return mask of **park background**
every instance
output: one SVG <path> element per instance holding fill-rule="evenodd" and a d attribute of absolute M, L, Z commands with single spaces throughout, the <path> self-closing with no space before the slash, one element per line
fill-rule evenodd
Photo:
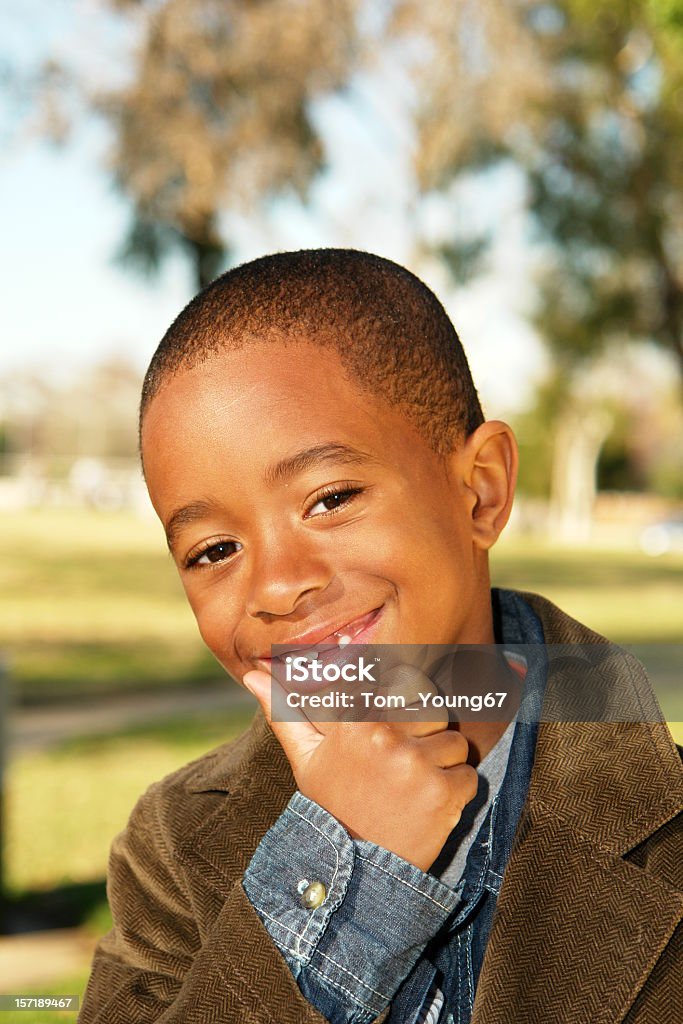
<path fill-rule="evenodd" d="M 273 250 L 327 245 L 368 249 L 408 265 L 437 291 L 462 336 L 488 417 L 508 418 L 519 436 L 522 459 L 519 496 L 510 526 L 491 560 L 494 583 L 539 591 L 619 644 L 650 644 L 678 668 L 683 647 L 683 176 L 683 2 L 679 0 L 504 0 L 261 0 L 249 3 L 227 0 L 9 0 L 0 14 L 2 286 L 0 368 L 0 647 L 3 655 L 4 757 L 1 992 L 81 993 L 95 941 L 110 925 L 103 884 L 109 845 L 147 784 L 244 729 L 253 707 L 204 649 L 146 495 L 136 457 L 136 406 L 143 372 L 169 321 L 200 286 L 231 265 Z M 656 678 L 662 708 L 678 741 L 683 742 L 683 695 L 677 670 Z M 16 1020 L 43 1020 L 24 1011 Z"/>

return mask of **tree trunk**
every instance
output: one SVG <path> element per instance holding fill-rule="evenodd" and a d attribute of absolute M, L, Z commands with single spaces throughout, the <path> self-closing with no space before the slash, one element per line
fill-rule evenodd
<path fill-rule="evenodd" d="M 218 276 L 223 268 L 228 250 L 223 241 L 218 230 L 215 215 L 207 215 L 200 220 L 188 225 L 181 235 L 182 241 L 189 255 L 194 271 L 195 283 L 198 290 L 202 290 Z"/>
<path fill-rule="evenodd" d="M 551 533 L 553 537 L 566 543 L 575 544 L 589 541 L 591 532 L 593 511 L 596 494 L 597 465 L 600 452 L 612 426 L 613 417 L 604 410 L 597 409 L 589 410 L 573 409 L 568 411 L 558 424 L 554 448 L 551 490 Z"/>
<path fill-rule="evenodd" d="M 213 281 L 219 274 L 222 268 L 226 252 L 223 246 L 212 241 L 188 239 L 187 244 L 189 249 L 194 270 L 195 283 L 197 290 L 201 290 Z"/>

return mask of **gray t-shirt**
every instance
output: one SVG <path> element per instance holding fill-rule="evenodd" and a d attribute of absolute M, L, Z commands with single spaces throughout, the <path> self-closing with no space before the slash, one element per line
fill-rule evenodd
<path fill-rule="evenodd" d="M 501 787 L 507 766 L 516 720 L 516 715 L 509 724 L 499 740 L 480 762 L 476 769 L 479 777 L 479 782 L 476 796 L 467 804 L 459 821 L 443 848 L 436 863 L 431 871 L 445 884 L 455 888 L 460 880 L 464 871 L 467 855 L 492 802 Z"/>

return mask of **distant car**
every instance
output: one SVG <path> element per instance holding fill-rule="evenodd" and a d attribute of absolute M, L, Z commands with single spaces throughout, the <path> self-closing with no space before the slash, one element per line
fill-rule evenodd
<path fill-rule="evenodd" d="M 676 551 L 683 551 L 683 516 L 671 518 L 648 526 L 641 532 L 639 540 L 641 549 L 650 556 L 657 556 Z"/>

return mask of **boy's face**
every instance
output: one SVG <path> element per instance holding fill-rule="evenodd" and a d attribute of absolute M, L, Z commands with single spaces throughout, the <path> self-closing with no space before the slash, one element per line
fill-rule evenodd
<path fill-rule="evenodd" d="M 221 354 L 169 381 L 147 409 L 142 438 L 145 473 L 152 502 L 165 528 L 176 565 L 205 642 L 224 668 L 239 681 L 250 668 L 267 667 L 271 644 L 333 642 L 344 634 L 356 642 L 423 644 L 486 643 L 493 642 L 486 554 L 472 527 L 476 496 L 465 481 L 463 448 L 442 462 L 401 413 L 361 391 L 345 376 L 337 352 L 304 343 L 269 342 Z"/>

